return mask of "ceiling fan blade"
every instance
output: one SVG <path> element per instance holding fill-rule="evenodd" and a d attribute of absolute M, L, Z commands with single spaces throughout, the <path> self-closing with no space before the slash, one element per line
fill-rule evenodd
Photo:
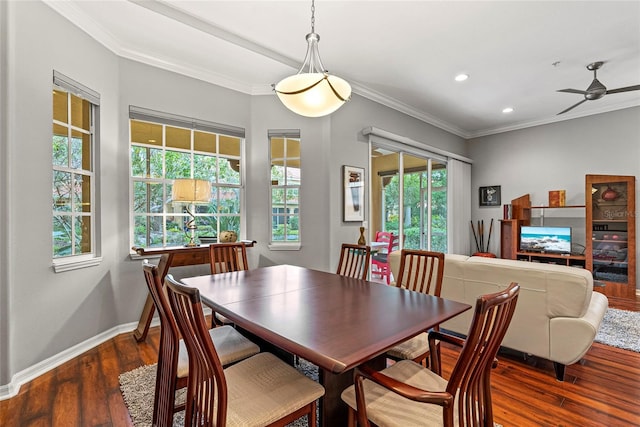
<path fill-rule="evenodd" d="M 607 90 L 606 94 L 609 94 L 618 93 L 631 91 L 640 90 L 640 85 L 633 85 L 635 86 L 631 86 L 620 88 L 615 89 Z"/>
<path fill-rule="evenodd" d="M 560 115 L 569 111 L 583 103 L 587 101 L 587 99 L 583 99 L 583 100 L 564 110 L 557 114 L 558 115 Z"/>
<path fill-rule="evenodd" d="M 582 90 L 572 89 L 563 89 L 561 90 L 557 90 L 557 92 L 561 92 L 570 93 L 580 94 L 584 95 L 588 93 L 587 92 Z"/>

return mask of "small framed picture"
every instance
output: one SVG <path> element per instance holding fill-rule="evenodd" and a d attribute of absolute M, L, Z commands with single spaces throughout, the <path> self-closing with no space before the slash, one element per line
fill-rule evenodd
<path fill-rule="evenodd" d="M 479 207 L 496 206 L 501 206 L 501 186 L 484 186 L 479 188 Z"/>
<path fill-rule="evenodd" d="M 364 221 L 364 205 L 365 185 L 364 169 L 356 167 L 344 165 L 343 168 L 343 221 L 348 222 Z"/>

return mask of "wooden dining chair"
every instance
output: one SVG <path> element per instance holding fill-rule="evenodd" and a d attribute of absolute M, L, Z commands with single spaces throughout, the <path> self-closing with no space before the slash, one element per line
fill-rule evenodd
<path fill-rule="evenodd" d="M 337 270 L 337 274 L 339 275 L 366 280 L 368 276 L 371 252 L 370 246 L 343 243 L 341 247 L 340 257 Z"/>
<path fill-rule="evenodd" d="M 210 263 L 211 273 L 214 274 L 248 270 L 248 264 L 246 252 L 246 245 L 241 242 L 233 243 L 223 243 L 211 244 L 209 247 Z M 230 325 L 234 324 L 230 320 L 218 313 L 212 312 L 211 319 L 213 327 L 217 325 Z"/>
<path fill-rule="evenodd" d="M 153 420 L 153 425 L 161 427 L 173 425 L 173 412 L 184 409 L 184 405 L 175 406 L 175 390 L 186 387 L 189 368 L 187 350 L 179 332 L 175 317 L 171 309 L 163 286 L 158 267 L 149 263 L 145 260 L 143 268 L 146 283 L 160 319 L 160 338 L 154 399 Z M 212 341 L 216 343 L 222 365 L 228 365 L 256 354 L 260 351 L 259 347 L 230 326 L 223 326 L 206 331 Z"/>
<path fill-rule="evenodd" d="M 445 261 L 443 253 L 430 251 L 403 249 L 400 256 L 400 265 L 397 278 L 395 278 L 395 285 L 400 288 L 432 295 L 440 297 L 441 292 Z M 387 357 L 393 360 L 412 360 L 419 363 L 426 360 L 430 351 L 427 332 L 426 331 L 395 346 L 386 353 Z M 438 325 L 433 329 L 438 330 Z"/>
<path fill-rule="evenodd" d="M 324 393 L 324 388 L 275 356 L 270 353 L 260 353 L 223 370 L 216 343 L 210 339 L 202 310 L 202 305 L 198 289 L 186 286 L 178 282 L 168 275 L 166 281 L 170 304 L 175 314 L 178 326 L 184 338 L 189 357 L 189 375 L 186 397 L 185 426 L 196 426 L 200 427 L 233 425 L 260 426 L 283 426 L 303 416 L 307 416 L 309 427 L 317 426 L 316 402 Z"/>
<path fill-rule="evenodd" d="M 473 318 L 466 340 L 438 331 L 429 331 L 429 342 L 433 349 L 437 341 L 450 343 L 462 348 L 448 381 L 441 376 L 439 353 L 435 349 L 430 354 L 430 370 L 411 360 L 400 361 L 379 372 L 365 366 L 355 369 L 354 384 L 345 390 L 340 397 L 349 405 L 349 426 L 354 426 L 357 420 L 359 427 L 368 427 L 370 422 L 380 426 L 420 426 L 443 425 L 447 427 L 493 427 L 493 419 L 490 378 L 491 370 L 497 365 L 496 355 L 513 316 L 519 292 L 519 284 L 512 283 L 502 292 L 481 296 L 477 299 Z"/>
<path fill-rule="evenodd" d="M 211 244 L 209 247 L 211 274 L 248 270 L 248 266 L 246 250 L 246 245 L 241 242 L 236 243 L 223 243 Z"/>
<path fill-rule="evenodd" d="M 381 250 L 372 255 L 372 266 L 376 267 L 372 269 L 371 276 L 377 276 L 381 278 L 385 278 L 387 284 L 390 284 L 391 271 L 388 256 L 391 252 L 397 249 L 399 244 L 398 236 L 390 232 L 386 232 L 376 231 L 375 242 L 386 242 L 387 246 Z"/>

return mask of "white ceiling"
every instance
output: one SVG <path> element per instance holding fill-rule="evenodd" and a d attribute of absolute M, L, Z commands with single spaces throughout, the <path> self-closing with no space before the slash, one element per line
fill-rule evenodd
<path fill-rule="evenodd" d="M 609 89 L 640 84 L 640 1 L 353 1 L 317 0 L 315 7 L 315 30 L 321 37 L 319 49 L 325 68 L 351 82 L 355 93 L 389 106 L 466 138 L 485 135 L 640 105 L 640 91 L 607 95 L 600 100 L 589 101 L 562 115 L 556 114 L 583 99 L 582 95 L 556 92 L 563 88 L 587 89 L 594 75 L 584 67 L 593 61 L 606 61 L 597 78 Z M 224 1 L 84 0 L 66 1 L 44 0 L 47 4 L 118 55 L 194 77 L 249 94 L 271 94 L 271 84 L 297 71 L 306 51 L 305 37 L 311 27 L 311 1 Z M 455 82 L 453 77 L 462 71 L 471 77 L 463 83 Z M 510 115 L 501 112 L 508 105 L 515 109 Z"/>

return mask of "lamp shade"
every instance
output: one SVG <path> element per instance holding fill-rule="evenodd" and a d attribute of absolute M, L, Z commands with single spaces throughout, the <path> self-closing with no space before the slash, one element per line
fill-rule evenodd
<path fill-rule="evenodd" d="M 350 98 L 351 92 L 351 86 L 342 78 L 326 73 L 300 73 L 288 77 L 279 82 L 274 88 L 281 102 L 290 110 L 300 115 L 308 117 L 321 117 L 332 113 L 338 109 Z"/>
<path fill-rule="evenodd" d="M 210 202 L 211 196 L 211 189 L 209 181 L 197 179 L 189 179 L 176 179 L 173 184 L 172 197 L 172 201 L 175 203 L 180 202 L 198 204 L 206 204 Z"/>

